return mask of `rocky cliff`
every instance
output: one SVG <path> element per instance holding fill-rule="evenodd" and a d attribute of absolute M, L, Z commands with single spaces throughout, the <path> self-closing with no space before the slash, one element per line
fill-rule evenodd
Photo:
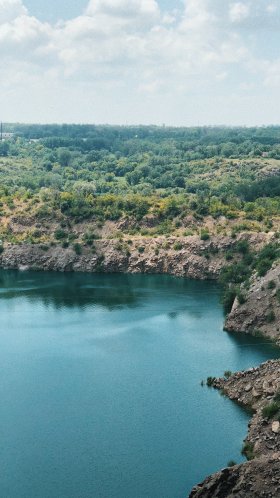
<path fill-rule="evenodd" d="M 280 345 L 280 264 L 275 263 L 271 270 L 263 277 L 258 277 L 255 273 L 251 279 L 249 290 L 244 290 L 245 298 L 245 303 L 239 304 L 237 298 L 232 309 L 225 322 L 225 330 L 230 331 L 248 333 L 255 335 L 263 335 L 275 341 Z"/>
<path fill-rule="evenodd" d="M 234 374 L 227 379 L 223 378 L 215 380 L 213 386 L 221 390 L 230 398 L 243 406 L 251 409 L 254 414 L 249 426 L 248 435 L 245 442 L 243 450 L 247 457 L 254 460 L 247 463 L 227 468 L 209 477 L 205 481 L 194 488 L 190 494 L 190 498 L 258 498 L 262 497 L 267 498 L 280 496 L 280 375 L 280 359 L 266 362 L 257 368 L 252 368 L 247 371 Z"/>
<path fill-rule="evenodd" d="M 262 247 L 269 239 L 268 234 L 254 233 L 241 235 L 236 240 L 228 236 L 212 236 L 210 240 L 203 241 L 198 236 L 182 237 L 161 237 L 153 238 L 143 237 L 128 239 L 102 239 L 94 241 L 94 248 L 84 245 L 78 255 L 73 247 L 64 248 L 60 245 L 50 246 L 25 244 L 17 245 L 8 244 L 0 257 L 0 267 L 7 269 L 33 269 L 63 271 L 81 271 L 90 272 L 101 271 L 105 272 L 158 273 L 165 273 L 197 279 L 217 279 L 222 268 L 226 264 L 225 255 L 226 251 L 232 248 L 237 241 L 245 237 L 255 247 Z"/>

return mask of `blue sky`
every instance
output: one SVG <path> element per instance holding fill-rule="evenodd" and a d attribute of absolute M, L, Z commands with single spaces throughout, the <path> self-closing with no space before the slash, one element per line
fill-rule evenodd
<path fill-rule="evenodd" d="M 30 14 L 36 16 L 42 20 L 49 21 L 55 21 L 59 19 L 70 19 L 73 17 L 80 15 L 83 10 L 87 7 L 88 1 L 86 0 L 25 0 L 25 5 L 29 10 Z M 157 3 L 164 9 L 169 10 L 171 4 L 173 8 L 178 7 L 183 3 L 178 0 L 173 0 L 171 3 L 170 0 L 161 0 Z"/>
<path fill-rule="evenodd" d="M 2 121 L 39 122 L 82 122 L 93 123 L 195 125 L 213 124 L 248 125 L 276 124 L 280 122 L 280 0 L 177 0 L 172 2 L 165 0 L 25 0 L 0 0 L 0 46 L 1 52 L 0 105 Z"/>

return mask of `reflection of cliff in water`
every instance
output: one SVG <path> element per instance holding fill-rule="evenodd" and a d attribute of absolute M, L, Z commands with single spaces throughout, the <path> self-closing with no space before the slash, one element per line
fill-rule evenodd
<path fill-rule="evenodd" d="M 217 306 L 217 293 L 218 289 L 213 282 L 203 282 L 177 278 L 169 275 L 117 274 L 34 272 L 24 272 L 8 270 L 0 270 L 0 297 L 8 300 L 24 298 L 35 303 L 40 302 L 46 307 L 51 306 L 59 309 L 64 307 L 84 309 L 89 306 L 101 306 L 109 311 L 121 307 L 142 308 L 147 312 L 168 312 L 170 319 L 176 319 L 179 313 L 186 313 L 195 318 L 201 317 L 201 300 L 206 299 L 212 301 L 213 305 Z M 173 298 L 169 301 L 170 309 L 163 308 L 166 304 L 166 296 Z"/>
<path fill-rule="evenodd" d="M 30 301 L 40 301 L 46 306 L 52 306 L 56 308 L 60 308 L 64 307 L 71 308 L 77 307 L 82 308 L 89 306 L 101 306 L 111 310 L 121 306 L 130 306 L 134 307 L 138 306 L 137 302 L 141 297 L 141 293 L 134 291 L 133 285 L 125 275 L 121 275 L 121 285 L 118 285 L 117 278 L 106 275 L 106 282 L 104 282 L 104 275 L 73 274 L 33 272 L 0 271 L 0 298 L 10 299 L 17 298 L 24 298 Z"/>

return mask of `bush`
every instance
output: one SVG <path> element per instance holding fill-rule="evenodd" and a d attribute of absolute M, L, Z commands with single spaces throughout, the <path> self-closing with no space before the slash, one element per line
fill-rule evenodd
<path fill-rule="evenodd" d="M 276 401 L 274 401 L 262 408 L 262 413 L 263 417 L 270 419 L 271 418 L 278 413 L 278 412 L 280 408 L 280 403 Z"/>
<path fill-rule="evenodd" d="M 214 386 L 213 385 L 216 379 L 216 377 L 209 376 L 208 378 L 207 376 L 207 380 L 206 383 L 208 387 Z"/>
<path fill-rule="evenodd" d="M 138 247 L 138 251 L 140 254 L 144 253 L 145 249 L 145 247 L 144 246 L 140 246 Z"/>
<path fill-rule="evenodd" d="M 274 289 L 276 286 L 276 284 L 274 280 L 270 280 L 268 283 L 267 288 L 270 289 Z"/>
<path fill-rule="evenodd" d="M 272 261 L 268 259 L 262 259 L 264 260 L 259 260 L 256 264 L 256 269 L 260 277 L 267 275 L 265 274 L 268 272 L 272 265 Z"/>
<path fill-rule="evenodd" d="M 182 245 L 180 242 L 176 242 L 174 245 L 174 250 L 179 251 L 177 250 L 181 250 L 183 246 Z"/>
<path fill-rule="evenodd" d="M 245 442 L 243 445 L 241 453 L 249 460 L 251 460 L 253 459 L 255 455 L 254 454 L 254 446 L 253 444 L 249 442 Z"/>
<path fill-rule="evenodd" d="M 243 255 L 248 253 L 249 251 L 249 244 L 247 240 L 239 240 L 235 245 L 235 250 Z"/>
<path fill-rule="evenodd" d="M 276 317 L 275 318 L 275 314 L 273 310 L 270 310 L 266 316 L 266 320 L 269 324 L 270 323 L 274 322 Z"/>
<path fill-rule="evenodd" d="M 73 246 L 73 248 L 76 254 L 79 255 L 82 253 L 82 248 L 80 244 L 79 243 L 75 243 Z"/>
<path fill-rule="evenodd" d="M 200 239 L 204 241 L 208 240 L 210 239 L 210 235 L 208 231 L 204 230 L 202 230 L 200 235 Z"/>
<path fill-rule="evenodd" d="M 60 240 L 65 238 L 67 234 L 66 233 L 63 229 L 57 229 L 54 234 L 56 240 Z"/>
<path fill-rule="evenodd" d="M 0 254 L 2 254 L 4 250 L 4 248 L 2 244 L 0 246 Z"/>
<path fill-rule="evenodd" d="M 237 292 L 237 298 L 240 305 L 244 304 L 246 302 L 246 298 L 244 294 L 239 290 Z"/>
<path fill-rule="evenodd" d="M 231 378 L 232 372 L 230 370 L 228 370 L 224 372 L 224 376 L 227 380 L 230 376 Z"/>
<path fill-rule="evenodd" d="M 222 298 L 222 302 L 224 309 L 225 313 L 229 313 L 231 311 L 234 301 L 236 297 L 236 290 L 234 287 L 230 287 L 225 290 Z"/>

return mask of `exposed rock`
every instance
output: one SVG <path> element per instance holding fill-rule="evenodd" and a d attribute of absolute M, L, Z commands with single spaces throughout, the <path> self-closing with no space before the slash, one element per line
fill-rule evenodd
<path fill-rule="evenodd" d="M 95 249 L 94 255 L 90 247 L 84 246 L 81 255 L 76 254 L 72 247 L 64 249 L 61 245 L 52 246 L 48 248 L 37 245 L 26 244 L 16 245 L 7 244 L 4 251 L 0 257 L 0 267 L 7 269 L 34 268 L 42 270 L 96 272 L 94 271 L 113 272 L 148 273 L 166 273 L 196 279 L 217 279 L 223 267 L 226 263 L 224 253 L 237 242 L 228 236 L 212 236 L 208 241 L 202 241 L 199 236 L 179 237 L 171 236 L 167 238 L 162 236 L 154 238 L 148 237 L 135 237 L 131 239 L 102 239 L 94 241 Z M 245 236 L 255 246 L 262 246 L 267 240 L 267 234 L 253 233 Z M 238 238 L 242 238 L 246 234 L 240 234 Z"/>
<path fill-rule="evenodd" d="M 202 483 L 194 487 L 188 498 L 239 498 L 280 497 L 280 424 L 278 420 L 280 410 L 273 415 L 272 420 L 263 415 L 263 408 L 274 400 L 275 395 L 280 392 L 280 360 L 271 360 L 261 365 L 257 368 L 252 368 L 246 371 L 233 374 L 228 379 L 222 378 L 214 380 L 213 386 L 223 391 L 228 397 L 242 405 L 253 410 L 254 414 L 250 422 L 245 448 L 252 461 L 225 469 L 209 477 Z"/>
<path fill-rule="evenodd" d="M 226 320 L 225 325 L 225 330 L 230 331 L 246 333 L 254 335 L 261 335 L 269 338 L 280 344 L 280 263 L 274 265 L 269 272 L 265 276 L 261 278 L 255 274 L 252 278 L 250 287 L 246 294 L 246 300 L 243 304 L 239 304 L 237 298 L 235 301 L 231 311 Z"/>
<path fill-rule="evenodd" d="M 224 469 L 217 473 L 209 477 L 202 483 L 194 487 L 188 498 L 275 498 L 280 496 L 280 454 L 278 453 L 265 458 L 265 457 L 232 467 Z"/>

